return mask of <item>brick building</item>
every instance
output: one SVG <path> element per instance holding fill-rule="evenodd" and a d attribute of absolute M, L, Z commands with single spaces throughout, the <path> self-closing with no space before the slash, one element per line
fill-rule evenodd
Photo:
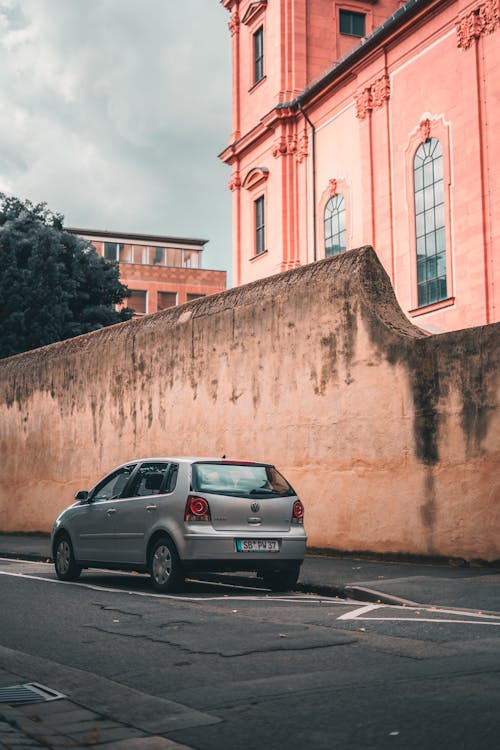
<path fill-rule="evenodd" d="M 189 301 L 193 299 L 223 291 L 226 287 L 226 271 L 202 269 L 202 253 L 207 240 L 182 238 L 95 230 L 76 228 L 65 228 L 65 230 L 90 241 L 100 256 L 110 261 L 118 262 L 120 270 L 120 279 L 131 291 L 131 296 L 124 302 L 127 306 L 134 309 L 137 314 L 151 313 Z"/>
<path fill-rule="evenodd" d="M 389 275 L 402 309 L 415 324 L 434 332 L 484 324 L 500 320 L 500 75 L 500 0 L 412 0 L 404 4 L 395 0 L 220 0 L 231 14 L 233 85 L 232 133 L 221 158 L 231 169 L 233 244 L 233 281 L 237 285 L 359 246 L 372 245 Z"/>

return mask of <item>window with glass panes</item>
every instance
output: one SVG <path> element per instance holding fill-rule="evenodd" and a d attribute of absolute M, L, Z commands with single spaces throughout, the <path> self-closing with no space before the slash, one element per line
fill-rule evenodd
<path fill-rule="evenodd" d="M 254 83 L 259 82 L 264 76 L 264 57 L 263 38 L 264 36 L 263 27 L 261 27 L 253 34 L 254 56 Z"/>
<path fill-rule="evenodd" d="M 126 303 L 128 308 L 133 309 L 136 315 L 141 315 L 147 313 L 147 292 L 142 290 L 131 290 L 130 296 L 127 299 Z"/>
<path fill-rule="evenodd" d="M 157 294 L 157 309 L 161 310 L 176 306 L 177 304 L 177 292 L 159 291 Z"/>
<path fill-rule="evenodd" d="M 264 196 L 260 196 L 254 203 L 255 209 L 255 254 L 258 255 L 265 252 L 265 213 Z"/>
<path fill-rule="evenodd" d="M 324 215 L 325 256 L 330 256 L 338 254 L 346 250 L 346 219 L 345 200 L 343 195 L 338 194 L 329 199 L 326 205 Z"/>
<path fill-rule="evenodd" d="M 442 145 L 438 139 L 430 138 L 420 145 L 415 154 L 414 161 L 414 187 L 417 271 L 418 307 L 422 307 L 447 298 L 445 218 L 443 163 Z"/>
<path fill-rule="evenodd" d="M 340 33 L 358 37 L 365 37 L 365 14 L 340 9 L 339 14 L 339 23 Z"/>

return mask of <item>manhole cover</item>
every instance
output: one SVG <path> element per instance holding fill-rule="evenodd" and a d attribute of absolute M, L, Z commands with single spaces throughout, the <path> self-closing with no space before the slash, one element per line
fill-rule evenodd
<path fill-rule="evenodd" d="M 45 686 L 38 683 L 26 683 L 24 684 L 11 686 L 0 688 L 0 703 L 15 705 L 43 702 L 55 700 L 66 697 L 66 696 Z"/>

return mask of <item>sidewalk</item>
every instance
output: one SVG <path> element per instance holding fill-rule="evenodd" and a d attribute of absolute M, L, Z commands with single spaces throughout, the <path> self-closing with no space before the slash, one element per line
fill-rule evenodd
<path fill-rule="evenodd" d="M 311 555 L 307 556 L 302 566 L 298 590 L 332 596 L 338 596 L 371 602 L 378 601 L 389 604 L 406 604 L 442 606 L 496 612 L 500 611 L 500 567 L 450 564 L 430 564 L 423 562 L 398 562 L 358 558 L 351 556 Z M 0 534 L 0 557 L 5 557 L 47 562 L 51 560 L 49 535 L 37 534 Z"/>

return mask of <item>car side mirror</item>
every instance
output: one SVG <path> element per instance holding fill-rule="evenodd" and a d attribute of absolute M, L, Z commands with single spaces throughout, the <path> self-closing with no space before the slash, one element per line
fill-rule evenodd
<path fill-rule="evenodd" d="M 75 500 L 85 503 L 89 501 L 89 492 L 85 490 L 81 490 L 77 492 L 75 496 Z"/>

